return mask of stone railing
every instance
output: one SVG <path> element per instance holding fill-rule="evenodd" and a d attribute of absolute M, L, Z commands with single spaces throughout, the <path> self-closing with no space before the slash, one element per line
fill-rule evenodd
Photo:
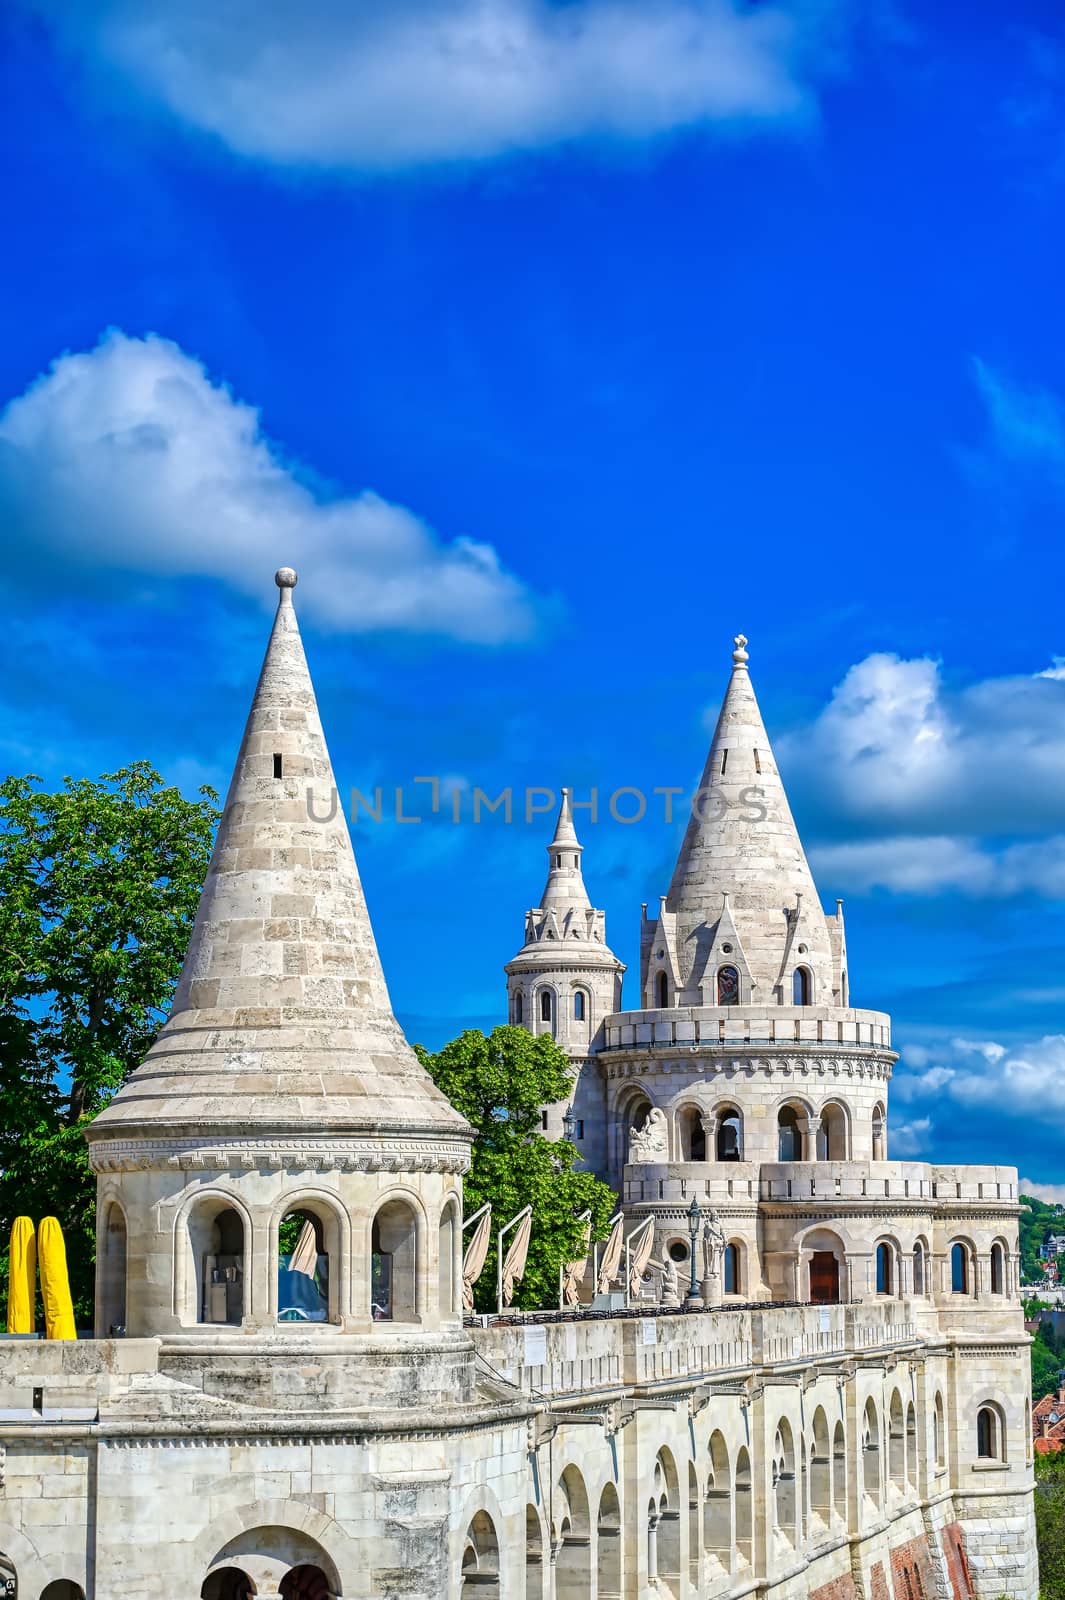
<path fill-rule="evenodd" d="M 850 1047 L 891 1048 L 890 1016 L 876 1011 L 818 1007 L 692 1007 L 611 1014 L 604 1021 L 604 1047 L 608 1049 L 718 1047 L 731 1044 L 761 1044 L 785 1047 Z"/>
<path fill-rule="evenodd" d="M 530 1395 L 592 1398 L 622 1389 L 743 1376 L 760 1367 L 789 1365 L 806 1366 L 819 1359 L 839 1359 L 850 1353 L 898 1347 L 917 1339 L 916 1323 L 902 1315 L 906 1308 L 897 1301 L 891 1305 L 780 1306 L 720 1308 L 696 1314 L 577 1320 L 547 1324 L 517 1321 L 472 1329 L 476 1349 L 489 1368 Z"/>
<path fill-rule="evenodd" d="M 664 1204 L 686 1208 L 694 1196 L 701 1204 L 722 1205 L 763 1202 L 843 1202 L 859 1206 L 864 1202 L 920 1203 L 933 1210 L 952 1204 L 1016 1202 L 1018 1190 L 1017 1169 L 993 1167 L 941 1168 L 918 1162 L 816 1161 L 781 1163 L 740 1163 L 664 1162 L 629 1164 L 625 1170 L 622 1199 L 626 1205 Z"/>

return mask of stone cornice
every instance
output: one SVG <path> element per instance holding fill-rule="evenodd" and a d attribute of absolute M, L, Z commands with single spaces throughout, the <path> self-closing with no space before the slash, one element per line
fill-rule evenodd
<path fill-rule="evenodd" d="M 867 1079 L 883 1082 L 890 1080 L 896 1053 L 869 1046 L 845 1045 L 830 1047 L 814 1044 L 805 1050 L 801 1045 L 773 1046 L 761 1042 L 749 1045 L 700 1045 L 695 1047 L 655 1044 L 596 1051 L 596 1060 L 609 1079 L 646 1077 L 658 1074 L 673 1076 L 688 1062 L 693 1078 L 706 1083 L 708 1075 L 725 1080 L 766 1078 L 776 1080 L 782 1077 Z"/>
<path fill-rule="evenodd" d="M 113 1138 L 96 1140 L 89 1149 L 90 1166 L 97 1173 L 145 1170 L 238 1171 L 295 1169 L 322 1172 L 445 1172 L 463 1174 L 470 1168 L 469 1147 L 461 1141 L 393 1138 L 320 1138 L 280 1135 L 273 1137 L 178 1138 L 168 1139 Z"/>

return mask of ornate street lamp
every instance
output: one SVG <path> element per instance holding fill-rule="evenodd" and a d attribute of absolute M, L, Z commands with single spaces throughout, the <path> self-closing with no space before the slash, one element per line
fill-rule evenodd
<path fill-rule="evenodd" d="M 690 1309 L 698 1309 L 702 1307 L 703 1302 L 698 1290 L 697 1281 L 697 1251 L 698 1241 L 703 1225 L 703 1216 L 695 1196 L 693 1195 L 687 1216 L 690 1241 L 690 1285 L 686 1303 Z"/>
<path fill-rule="evenodd" d="M 572 1144 L 576 1128 L 576 1120 L 573 1114 L 572 1104 L 570 1104 L 564 1113 L 562 1119 L 563 1136 L 565 1141 Z"/>

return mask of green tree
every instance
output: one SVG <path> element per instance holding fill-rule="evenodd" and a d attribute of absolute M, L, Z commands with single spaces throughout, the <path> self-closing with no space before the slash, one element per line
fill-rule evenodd
<path fill-rule="evenodd" d="M 92 1318 L 95 1186 L 87 1162 L 83 1130 L 145 1055 L 169 1006 L 188 940 L 218 818 L 215 792 L 203 787 L 197 800 L 187 800 L 145 763 L 136 763 L 97 781 L 66 778 L 59 793 L 44 793 L 36 776 L 10 777 L 0 785 L 0 1270 L 6 1275 L 6 1249 L 13 1217 L 56 1215 L 65 1231 L 76 1317 L 82 1324 Z"/>
<path fill-rule="evenodd" d="M 1035 1494 L 1035 1515 L 1040 1577 L 1040 1600 L 1065 1600 L 1065 1458 L 1065 1452 L 1058 1452 L 1035 1456 L 1036 1487 Z"/>
<path fill-rule="evenodd" d="M 584 1210 L 591 1210 L 592 1240 L 604 1238 L 616 1201 L 610 1188 L 588 1173 L 575 1172 L 571 1165 L 579 1153 L 566 1142 L 548 1140 L 540 1130 L 540 1108 L 568 1099 L 575 1079 L 568 1057 L 548 1035 L 534 1036 L 523 1027 L 503 1025 L 486 1034 L 469 1029 L 434 1055 L 417 1045 L 419 1058 L 443 1092 L 472 1125 L 475 1133 L 471 1170 L 463 1183 L 467 1216 L 487 1201 L 492 1205 L 493 1239 L 486 1265 L 474 1293 L 478 1309 L 489 1311 L 496 1307 L 496 1228 L 532 1203 L 532 1232 L 526 1272 L 516 1291 L 515 1304 L 526 1309 L 557 1307 L 560 1263 L 580 1257 L 584 1250 L 584 1224 L 575 1220 Z"/>

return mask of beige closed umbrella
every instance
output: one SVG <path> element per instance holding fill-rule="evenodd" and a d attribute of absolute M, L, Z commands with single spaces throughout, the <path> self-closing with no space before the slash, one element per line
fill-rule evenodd
<path fill-rule="evenodd" d="M 474 1301 L 473 1290 L 484 1268 L 491 1237 L 491 1211 L 489 1206 L 484 1206 L 479 1221 L 464 1254 L 462 1266 L 462 1297 L 464 1309 L 468 1312 L 474 1311 Z"/>
<path fill-rule="evenodd" d="M 316 1233 L 313 1223 L 308 1219 L 304 1223 L 289 1261 L 288 1270 L 302 1273 L 312 1278 L 316 1274 L 318 1254 Z"/>
<path fill-rule="evenodd" d="M 583 1241 L 584 1254 L 578 1259 L 564 1263 L 562 1297 L 564 1305 L 571 1306 L 579 1304 L 579 1285 L 584 1276 L 587 1265 L 591 1234 L 591 1218 L 585 1222 Z"/>
<path fill-rule="evenodd" d="M 618 1278 L 624 1242 L 623 1238 L 624 1218 L 620 1212 L 615 1220 L 606 1244 L 599 1269 L 596 1288 L 599 1294 L 609 1294 L 611 1284 Z"/>
<path fill-rule="evenodd" d="M 629 1282 L 628 1286 L 630 1299 L 638 1299 L 641 1290 L 643 1275 L 651 1259 L 654 1242 L 654 1230 L 652 1226 L 643 1226 L 638 1243 L 630 1258 Z"/>
<path fill-rule="evenodd" d="M 531 1235 L 532 1217 L 531 1207 L 528 1207 L 516 1227 L 502 1266 L 502 1298 L 504 1307 L 512 1303 L 516 1285 L 524 1275 Z"/>

